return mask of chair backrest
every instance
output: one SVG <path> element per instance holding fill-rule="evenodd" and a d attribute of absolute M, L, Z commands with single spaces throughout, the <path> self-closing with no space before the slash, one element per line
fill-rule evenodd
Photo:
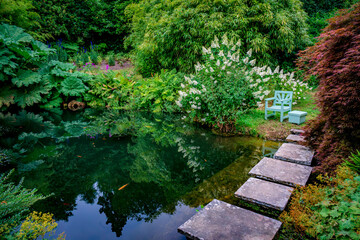
<path fill-rule="evenodd" d="M 288 103 L 285 104 L 290 104 L 290 105 L 292 104 L 292 100 L 293 92 L 291 91 L 275 91 L 275 96 L 274 96 L 275 98 L 274 105 L 281 104 L 284 100 Z"/>

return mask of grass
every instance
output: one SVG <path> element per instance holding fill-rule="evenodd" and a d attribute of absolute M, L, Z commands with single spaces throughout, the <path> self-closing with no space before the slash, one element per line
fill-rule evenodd
<path fill-rule="evenodd" d="M 239 115 L 236 121 L 238 131 L 242 134 L 262 137 L 266 139 L 277 140 L 284 140 L 287 136 L 291 128 L 301 128 L 308 124 L 310 120 L 314 119 L 319 114 L 319 110 L 317 108 L 315 104 L 315 100 L 314 96 L 316 91 L 310 91 L 305 95 L 306 99 L 293 106 L 293 110 L 305 111 L 309 114 L 306 117 L 306 122 L 300 125 L 289 123 L 287 119 L 280 123 L 280 113 L 277 113 L 277 115 L 267 120 L 264 119 L 264 109 L 253 109 L 245 114 Z"/>

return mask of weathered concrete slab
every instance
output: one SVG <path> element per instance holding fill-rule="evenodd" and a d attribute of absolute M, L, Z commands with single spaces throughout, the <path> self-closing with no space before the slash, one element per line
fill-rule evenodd
<path fill-rule="evenodd" d="M 290 134 L 286 139 L 287 142 L 300 143 L 300 144 L 302 143 L 306 143 L 305 137 L 303 136 L 292 134 Z"/>
<path fill-rule="evenodd" d="M 274 238 L 282 223 L 279 221 L 253 212 L 227 203 L 215 199 L 203 209 L 178 228 L 178 231 L 190 239 L 218 240 L 270 240 Z"/>
<path fill-rule="evenodd" d="M 311 150 L 307 147 L 292 143 L 285 143 L 281 145 L 281 146 L 278 150 L 274 155 L 274 158 L 277 159 L 296 163 L 310 166 L 314 155 L 314 151 Z"/>
<path fill-rule="evenodd" d="M 287 204 L 292 192 L 294 188 L 275 183 L 255 178 L 250 178 L 236 191 L 235 196 L 243 200 L 263 206 L 275 209 L 280 211 L 284 210 Z"/>
<path fill-rule="evenodd" d="M 298 129 L 291 129 L 290 132 L 292 134 L 298 135 L 302 135 L 306 132 L 304 130 Z"/>
<path fill-rule="evenodd" d="M 277 183 L 284 184 L 290 186 L 295 187 L 296 185 L 305 186 L 308 179 L 312 171 L 312 167 L 284 161 L 265 157 L 255 166 L 251 170 L 249 173 L 252 176 L 258 178 L 272 181 Z"/>

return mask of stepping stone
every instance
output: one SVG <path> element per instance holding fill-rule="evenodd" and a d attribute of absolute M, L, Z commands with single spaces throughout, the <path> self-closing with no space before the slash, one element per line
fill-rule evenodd
<path fill-rule="evenodd" d="M 284 210 L 287 204 L 293 190 L 293 188 L 279 184 L 259 179 L 255 178 L 250 178 L 236 191 L 235 196 L 243 200 L 263 206 L 275 209 L 280 211 Z"/>
<path fill-rule="evenodd" d="M 287 142 L 302 143 L 306 143 L 305 137 L 303 136 L 292 134 L 290 134 L 286 139 Z"/>
<path fill-rule="evenodd" d="M 314 151 L 311 150 L 307 147 L 292 143 L 285 143 L 281 145 L 281 146 L 278 150 L 274 155 L 274 158 L 277 159 L 296 163 L 310 166 L 314 155 Z"/>
<path fill-rule="evenodd" d="M 312 171 L 312 167 L 283 161 L 265 157 L 255 166 L 250 170 L 249 174 L 254 177 L 267 180 L 286 185 L 293 187 L 297 186 L 295 185 L 305 186 L 308 179 Z"/>
<path fill-rule="evenodd" d="M 290 132 L 291 134 L 300 135 L 304 134 L 306 132 L 304 130 L 296 129 L 291 129 Z"/>
<path fill-rule="evenodd" d="M 190 239 L 219 240 L 269 240 L 273 239 L 281 226 L 282 222 L 253 212 L 215 199 L 203 209 L 178 228 L 178 231 Z"/>

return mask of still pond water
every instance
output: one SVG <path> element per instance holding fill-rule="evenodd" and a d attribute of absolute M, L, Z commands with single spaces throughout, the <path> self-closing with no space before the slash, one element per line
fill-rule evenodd
<path fill-rule="evenodd" d="M 53 195 L 35 205 L 34 210 L 53 213 L 58 224 L 57 233 L 65 232 L 67 240 L 84 239 L 186 239 L 176 231 L 178 227 L 214 198 L 235 204 L 234 192 L 248 179 L 248 172 L 265 155 L 273 153 L 279 147 L 279 143 L 248 137 L 223 137 L 214 135 L 211 131 L 189 125 L 178 116 L 162 115 L 158 116 L 138 113 L 122 114 L 111 112 L 85 112 L 80 114 L 66 113 L 59 117 L 48 114 L 35 114 L 23 112 L 16 115 L 7 116 L 10 131 L 12 127 L 18 131 L 16 146 L 29 147 L 23 166 L 18 166 L 21 177 L 25 177 L 24 185 L 28 188 L 37 188 L 40 193 Z"/>

